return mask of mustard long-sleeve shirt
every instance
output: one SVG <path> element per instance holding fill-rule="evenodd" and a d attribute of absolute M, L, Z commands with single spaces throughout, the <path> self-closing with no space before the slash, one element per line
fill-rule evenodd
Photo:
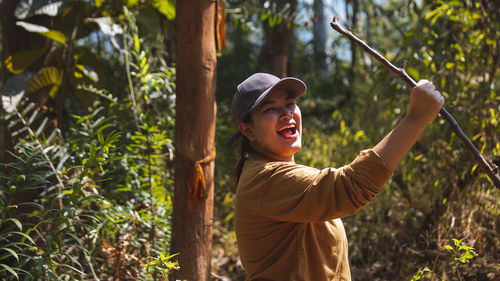
<path fill-rule="evenodd" d="M 289 162 L 274 161 L 263 156 L 255 155 L 246 160 L 237 188 L 235 214 L 235 227 L 241 260 L 249 280 L 351 280 L 348 258 L 348 246 L 345 232 L 341 218 L 355 213 L 373 198 L 393 173 L 373 150 L 363 150 L 352 163 L 339 169 L 329 168 L 321 170 Z"/>

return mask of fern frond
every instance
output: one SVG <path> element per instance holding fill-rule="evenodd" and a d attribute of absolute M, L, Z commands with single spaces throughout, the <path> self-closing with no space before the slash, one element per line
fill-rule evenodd
<path fill-rule="evenodd" d="M 31 79 L 26 88 L 26 94 L 32 93 L 46 87 L 52 87 L 50 95 L 53 99 L 55 97 L 55 93 L 61 84 L 63 76 L 63 71 L 61 71 L 55 67 L 49 66 L 50 67 L 45 67 L 39 70 L 37 74 Z"/>
<path fill-rule="evenodd" d="M 38 138 L 43 131 L 44 133 L 44 131 L 47 127 L 47 126 L 49 119 L 46 117 L 45 116 L 41 123 L 38 127 L 38 128 L 35 133 L 35 137 L 37 137 Z"/>

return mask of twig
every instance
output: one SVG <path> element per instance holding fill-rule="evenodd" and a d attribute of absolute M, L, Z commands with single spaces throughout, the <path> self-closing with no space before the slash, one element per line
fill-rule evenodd
<path fill-rule="evenodd" d="M 380 62 L 385 67 L 397 75 L 408 85 L 412 87 L 415 87 L 417 83 L 406 73 L 404 68 L 399 68 L 395 66 L 379 53 L 353 34 L 348 30 L 340 26 L 338 16 L 335 16 L 333 20 L 330 24 L 332 28 L 348 39 L 362 48 L 366 52 Z M 479 165 L 487 174 L 497 188 L 500 188 L 500 176 L 494 172 L 492 167 L 485 159 L 471 141 L 465 134 L 453 116 L 443 107 L 440 109 L 440 115 L 448 122 L 452 130 L 464 144 L 466 148 L 470 151 Z"/>
<path fill-rule="evenodd" d="M 126 34 L 123 34 L 123 49 L 122 51 L 124 55 L 126 68 L 127 77 L 130 95 L 132 103 L 132 110 L 134 122 L 138 130 L 140 130 L 140 127 L 137 118 L 137 105 L 135 97 L 135 93 L 131 76 L 130 65 L 130 61 L 129 56 L 126 39 Z"/>

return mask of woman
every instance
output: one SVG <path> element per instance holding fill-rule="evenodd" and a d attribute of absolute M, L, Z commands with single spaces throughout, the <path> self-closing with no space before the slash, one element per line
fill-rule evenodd
<path fill-rule="evenodd" d="M 235 227 L 241 260 L 249 280 L 351 280 L 348 259 L 348 246 L 345 232 L 340 218 L 354 214 L 374 197 L 391 175 L 393 170 L 415 142 L 429 123 L 434 120 L 445 100 L 430 82 L 421 79 L 411 94 L 408 114 L 393 130 L 371 149 L 362 151 L 352 163 L 339 169 L 329 168 L 319 170 L 294 163 L 294 154 L 301 149 L 302 126 L 301 113 L 295 100 L 306 92 L 306 85 L 299 79 L 290 77 L 282 79 L 266 73 L 255 73 L 239 85 L 232 104 L 232 112 L 242 136 L 242 156 L 237 166 L 237 183 L 235 217 Z"/>

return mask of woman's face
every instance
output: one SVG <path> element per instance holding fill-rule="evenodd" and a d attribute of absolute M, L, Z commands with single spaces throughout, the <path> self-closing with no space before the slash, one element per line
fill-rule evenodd
<path fill-rule="evenodd" d="M 251 140 L 252 147 L 258 152 L 262 153 L 274 159 L 282 161 L 294 161 L 294 154 L 301 149 L 301 136 L 302 132 L 301 115 L 300 108 L 296 105 L 296 101 L 287 91 L 280 89 L 275 89 L 250 113 L 250 123 L 239 122 L 239 129 L 245 136 Z"/>

